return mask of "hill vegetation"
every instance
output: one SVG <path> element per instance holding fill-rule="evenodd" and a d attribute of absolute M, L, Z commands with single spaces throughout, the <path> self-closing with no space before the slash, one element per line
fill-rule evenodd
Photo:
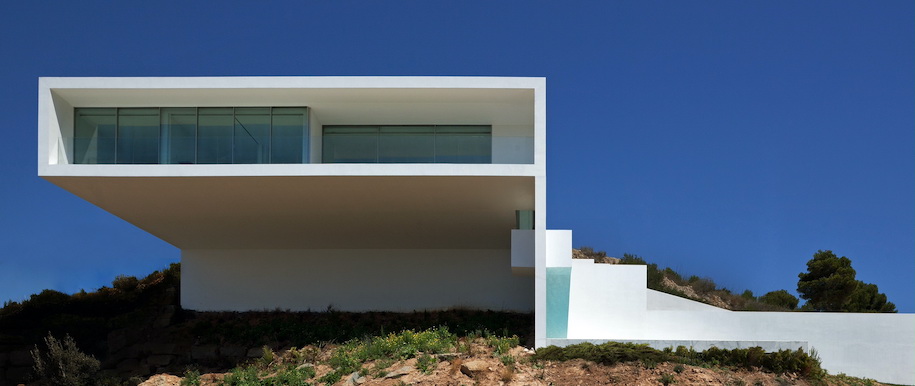
<path fill-rule="evenodd" d="M 846 257 L 839 258 L 831 251 L 818 251 L 807 264 L 808 272 L 799 273 L 798 292 L 806 302 L 802 307 L 798 308 L 800 300 L 786 290 L 780 289 L 756 297 L 750 289 L 738 293 L 719 286 L 710 278 L 693 275 L 686 278 L 669 267 L 661 268 L 656 264 L 647 262 L 638 255 L 624 254 L 622 258 L 608 257 L 605 251 L 595 251 L 592 247 L 584 246 L 572 252 L 574 258 L 594 259 L 596 263 L 625 264 L 645 265 L 647 269 L 647 288 L 659 291 L 735 311 L 820 311 L 843 312 L 897 312 L 894 304 L 887 301 L 886 295 L 880 292 L 875 284 L 866 283 L 855 279 L 856 272 L 851 266 L 851 260 Z"/>
<path fill-rule="evenodd" d="M 765 353 L 758 349 L 694 351 L 682 348 L 659 351 L 644 346 L 613 344 L 545 348 L 534 352 L 518 345 L 533 346 L 533 314 L 465 310 L 401 313 L 382 312 L 350 313 L 329 309 L 318 312 L 197 312 L 180 309 L 180 264 L 173 264 L 144 278 L 117 276 L 110 285 L 92 292 L 82 291 L 71 295 L 47 289 L 21 302 L 6 302 L 0 310 L 0 385 L 30 380 L 36 385 L 135 385 L 154 375 L 174 382 L 155 384 L 194 385 L 220 384 L 235 385 L 326 384 L 357 384 L 357 378 L 372 384 L 396 384 L 407 381 L 426 384 L 475 382 L 482 385 L 517 381 L 523 384 L 565 384 L 579 381 L 585 376 L 609 377 L 626 384 L 643 382 L 729 384 L 752 378 L 756 384 L 811 383 L 845 384 L 841 379 L 850 379 L 851 384 L 875 384 L 869 381 L 824 375 L 815 356 L 800 352 Z M 661 269 L 637 256 L 628 254 L 617 261 L 587 247 L 575 253 L 624 264 L 645 264 L 648 268 L 648 287 L 732 309 L 765 310 L 796 309 L 798 300 L 786 291 L 774 291 L 757 298 L 747 291 L 738 296 L 718 286 L 710 279 L 693 276 L 685 279 L 669 268 Z M 846 302 L 860 302 L 863 297 L 852 291 Z"/>
<path fill-rule="evenodd" d="M 686 277 L 668 267 L 660 268 L 656 263 L 649 263 L 640 256 L 626 253 L 622 258 L 612 261 L 618 264 L 646 265 L 647 269 L 647 287 L 654 290 L 709 304 L 718 307 L 738 311 L 791 311 L 797 307 L 798 299 L 784 290 L 770 292 L 759 297 L 755 296 L 751 290 L 745 290 L 738 294 L 726 288 L 720 287 L 710 278 L 693 275 Z M 592 247 L 584 246 L 579 249 L 575 257 L 595 259 L 595 262 L 607 261 L 606 251 L 595 251 Z"/>

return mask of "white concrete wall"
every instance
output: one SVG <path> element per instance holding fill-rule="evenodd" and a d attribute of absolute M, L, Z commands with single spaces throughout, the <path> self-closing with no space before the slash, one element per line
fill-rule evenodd
<path fill-rule="evenodd" d="M 568 339 L 640 341 L 704 341 L 706 345 L 722 347 L 746 346 L 755 342 L 770 344 L 805 342 L 819 354 L 824 368 L 833 373 L 844 373 L 890 383 L 915 384 L 915 314 L 871 314 L 792 312 L 733 312 L 647 290 L 644 266 L 587 264 L 590 260 L 573 262 L 570 294 Z"/>
<path fill-rule="evenodd" d="M 444 309 L 456 307 L 531 312 L 534 300 L 533 277 L 512 276 L 509 250 L 182 250 L 181 304 L 184 308 L 206 311 L 231 311 L 284 309 L 323 311 L 329 306 L 341 311 L 402 311 Z"/>
<path fill-rule="evenodd" d="M 625 335 L 626 331 L 617 330 L 622 326 L 640 326 L 645 319 L 646 301 L 646 271 L 644 266 L 624 265 L 594 264 L 592 259 L 574 259 L 572 265 L 569 306 L 568 338 L 575 339 L 606 338 L 608 333 L 615 338 L 640 339 L 640 337 Z"/>
<path fill-rule="evenodd" d="M 517 275 L 525 275 L 532 276 L 535 264 L 535 230 L 527 230 L 511 229 L 511 264 L 513 272 Z"/>
<path fill-rule="evenodd" d="M 572 266 L 572 230 L 546 230 L 546 267 L 568 267 Z"/>
<path fill-rule="evenodd" d="M 547 302 L 546 289 L 546 227 L 547 221 L 546 194 L 547 190 L 546 167 L 546 82 L 545 78 L 539 78 L 534 89 L 534 163 L 532 167 L 535 177 L 535 275 L 534 279 L 535 303 L 535 316 L 534 320 L 535 346 L 540 347 L 544 346 L 546 341 L 546 306 Z"/>

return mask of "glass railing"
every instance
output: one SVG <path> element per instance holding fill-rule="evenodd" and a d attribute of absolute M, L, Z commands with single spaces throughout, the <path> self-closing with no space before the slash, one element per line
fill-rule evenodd
<path fill-rule="evenodd" d="M 215 156 L 210 152 L 204 153 L 200 148 L 195 148 L 193 144 L 186 146 L 182 153 L 162 151 L 162 145 L 152 141 L 139 141 L 140 147 L 119 152 L 115 139 L 87 139 L 79 138 L 74 142 L 74 137 L 61 137 L 56 146 L 57 164 L 219 164 L 286 164 L 309 163 L 307 153 L 301 157 L 282 157 L 263 149 L 253 153 L 246 148 L 245 157 L 233 157 L 234 148 L 230 142 L 219 147 L 222 155 Z M 526 136 L 492 136 L 491 141 L 492 153 L 486 162 L 480 162 L 481 157 L 474 155 L 464 157 L 458 152 L 438 162 L 430 162 L 424 158 L 394 157 L 389 161 L 365 161 L 349 163 L 423 163 L 468 164 L 478 163 L 495 164 L 534 164 L 534 138 Z M 207 158 L 207 162 L 199 162 L 200 157 Z M 75 159 L 74 154 L 79 154 L 82 159 Z M 80 151 L 73 151 L 77 147 L 81 147 Z M 306 162 L 300 162 L 303 156 Z M 126 147 L 122 143 L 121 150 Z"/>

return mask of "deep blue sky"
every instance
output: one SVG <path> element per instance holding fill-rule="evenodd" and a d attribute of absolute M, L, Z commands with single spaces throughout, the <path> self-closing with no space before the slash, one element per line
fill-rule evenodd
<path fill-rule="evenodd" d="M 877 284 L 902 311 L 915 312 L 915 8 L 912 1 L 620 2 L 513 1 L 361 2 L 340 1 L 223 3 L 203 2 L 23 2 L 8 2 L 0 15 L 0 114 L 3 118 L 0 152 L 0 300 L 20 300 L 47 287 L 69 292 L 106 286 L 116 274 L 144 275 L 179 259 L 179 251 L 36 176 L 37 77 L 46 76 L 389 75 L 545 76 L 548 92 L 548 227 L 574 230 L 574 245 L 589 245 L 615 256 L 629 252 L 688 274 L 704 275 L 733 290 L 750 289 L 758 294 L 778 289 L 796 290 L 797 275 L 819 248 L 851 258 L 861 280 Z"/>

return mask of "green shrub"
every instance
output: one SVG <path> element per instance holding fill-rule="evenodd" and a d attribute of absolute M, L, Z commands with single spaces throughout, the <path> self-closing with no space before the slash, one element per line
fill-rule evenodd
<path fill-rule="evenodd" d="M 550 346 L 536 350 L 533 357 L 538 360 L 555 360 L 562 361 L 574 359 L 583 359 L 597 363 L 608 365 L 624 362 L 638 361 L 659 363 L 664 361 L 668 358 L 663 352 L 653 349 L 647 346 L 628 343 L 609 342 L 597 345 L 588 342 L 562 348 L 554 346 Z"/>
<path fill-rule="evenodd" d="M 327 363 L 335 370 L 321 378 L 320 382 L 335 383 L 343 376 L 359 370 L 364 362 L 371 360 L 387 359 L 402 360 L 419 357 L 424 365 L 430 365 L 429 360 L 437 361 L 431 354 L 438 354 L 453 349 L 457 344 L 457 336 L 453 334 L 446 328 L 435 328 L 418 332 L 407 330 L 397 334 L 393 333 L 383 336 L 348 341 L 339 347 L 331 356 Z M 420 359 L 416 365 L 420 367 Z"/>
<path fill-rule="evenodd" d="M 236 368 L 223 378 L 222 384 L 228 386 L 246 386 L 261 385 L 262 383 L 258 375 L 256 368 L 249 366 L 250 367 Z"/>
<path fill-rule="evenodd" d="M 519 343 L 519 339 L 517 336 L 503 337 L 495 336 L 491 336 L 487 338 L 487 343 L 493 348 L 493 352 L 495 356 L 499 356 L 508 353 L 512 348 L 516 347 Z"/>
<path fill-rule="evenodd" d="M 713 280 L 709 278 L 701 278 L 695 281 L 691 281 L 691 285 L 694 290 L 698 293 L 703 294 L 707 294 L 711 292 L 716 290 L 717 286 Z"/>
<path fill-rule="evenodd" d="M 785 308 L 792 310 L 796 309 L 799 302 L 799 299 L 785 290 L 778 290 L 766 293 L 758 298 L 758 302 Z"/>
<path fill-rule="evenodd" d="M 85 354 L 78 349 L 72 337 L 67 334 L 61 342 L 49 333 L 44 340 L 47 352 L 40 350 L 37 345 L 31 352 L 34 363 L 33 370 L 36 383 L 42 385 L 77 386 L 94 384 L 100 363 L 93 357 Z"/>
<path fill-rule="evenodd" d="M 664 373 L 658 380 L 661 384 L 666 386 L 677 382 L 673 375 L 668 373 Z"/>
<path fill-rule="evenodd" d="M 606 257 L 607 253 L 604 251 L 596 251 L 591 247 L 587 246 L 583 246 L 578 250 L 588 258 L 596 260 L 599 260 Z"/>
<path fill-rule="evenodd" d="M 183 375 L 180 385 L 183 386 L 200 386 L 200 375 L 199 371 L 195 370 L 187 370 Z"/>
<path fill-rule="evenodd" d="M 112 281 L 112 288 L 125 292 L 133 291 L 137 288 L 139 284 L 139 280 L 133 276 L 119 275 Z"/>
<path fill-rule="evenodd" d="M 430 374 L 434 370 L 435 366 L 438 362 L 436 358 L 428 354 L 421 354 L 417 359 L 416 366 L 422 373 L 426 374 Z"/>
<path fill-rule="evenodd" d="M 516 360 L 513 355 L 507 354 L 503 355 L 500 355 L 499 358 L 501 363 L 506 366 L 513 366 L 516 362 Z"/>
<path fill-rule="evenodd" d="M 787 373 L 795 373 L 810 379 L 821 379 L 826 372 L 820 368 L 820 362 L 814 350 L 809 354 L 801 350 L 783 350 L 767 353 L 760 347 L 728 350 L 715 347 L 699 352 L 680 346 L 675 350 L 659 351 L 647 346 L 628 343 L 607 342 L 599 345 L 584 343 L 563 347 L 549 346 L 537 350 L 531 360 L 541 360 L 564 361 L 574 359 L 582 359 L 611 366 L 617 363 L 638 361 L 647 366 L 653 364 L 670 361 L 693 364 L 699 366 L 728 366 L 748 369 L 757 368 L 778 374 Z"/>
<path fill-rule="evenodd" d="M 304 366 L 302 367 L 292 367 L 278 373 L 274 376 L 265 380 L 268 385 L 310 385 L 308 381 L 315 377 L 315 368 L 308 366 Z"/>

